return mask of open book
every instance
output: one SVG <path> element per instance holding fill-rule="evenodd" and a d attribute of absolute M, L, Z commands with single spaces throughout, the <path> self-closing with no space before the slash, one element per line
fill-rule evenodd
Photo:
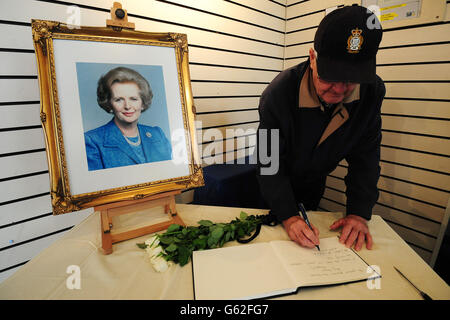
<path fill-rule="evenodd" d="M 249 299 L 264 298 L 295 293 L 301 287 L 339 284 L 373 279 L 376 272 L 352 250 L 339 243 L 337 236 L 320 239 L 320 251 L 301 247 L 292 241 L 273 241 L 266 243 L 257 243 L 193 252 L 193 270 L 195 299 L 203 300 L 212 299 Z"/>

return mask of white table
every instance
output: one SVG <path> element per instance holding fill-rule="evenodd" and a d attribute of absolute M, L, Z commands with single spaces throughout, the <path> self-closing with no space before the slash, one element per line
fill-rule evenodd
<path fill-rule="evenodd" d="M 101 249 L 100 222 L 99 212 L 95 212 L 81 223 L 68 232 L 64 236 L 20 268 L 17 272 L 0 284 L 0 299 L 193 299 L 193 287 L 191 262 L 183 267 L 175 264 L 163 273 L 158 273 L 153 270 L 145 251 L 137 247 L 136 243 L 143 242 L 150 236 L 145 236 L 115 244 L 111 255 L 103 255 Z M 281 297 L 276 299 L 381 299 L 385 300 L 406 299 L 422 299 L 415 289 L 394 270 L 394 265 L 402 271 L 414 283 L 434 299 L 450 299 L 450 288 L 388 225 L 380 216 L 374 216 L 368 224 L 375 243 L 372 250 L 363 249 L 359 253 L 366 262 L 379 267 L 382 275 L 378 288 L 369 289 L 366 281 L 336 286 L 300 289 L 297 295 Z M 251 214 L 262 214 L 268 212 L 262 210 L 177 204 L 177 210 L 187 225 L 197 225 L 198 220 L 207 219 L 217 222 L 228 222 L 239 216 L 241 210 Z M 321 238 L 340 234 L 335 231 L 330 231 L 329 227 L 334 221 L 343 216 L 342 213 L 318 212 L 310 212 L 310 221 L 319 228 Z M 154 209 L 151 213 L 131 214 L 113 222 L 115 226 L 135 226 L 166 218 L 160 211 Z M 282 226 L 273 227 L 263 226 L 260 235 L 252 242 L 263 242 L 279 239 L 289 239 Z M 65 281 L 72 275 L 66 272 L 69 266 L 80 267 L 80 289 L 69 289 Z M 242 245 L 234 241 L 224 246 Z"/>

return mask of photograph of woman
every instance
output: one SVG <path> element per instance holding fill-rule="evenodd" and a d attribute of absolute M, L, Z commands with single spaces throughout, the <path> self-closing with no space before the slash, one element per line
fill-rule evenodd
<path fill-rule="evenodd" d="M 99 78 L 97 88 L 97 101 L 99 106 L 113 117 L 109 122 L 99 127 L 88 131 L 84 134 L 88 166 L 88 171 L 117 167 L 126 166 L 172 159 L 172 151 L 171 144 L 160 127 L 144 125 L 139 123 L 139 117 L 152 105 L 153 93 L 149 83 L 141 74 L 132 69 L 124 67 L 115 67 Z"/>

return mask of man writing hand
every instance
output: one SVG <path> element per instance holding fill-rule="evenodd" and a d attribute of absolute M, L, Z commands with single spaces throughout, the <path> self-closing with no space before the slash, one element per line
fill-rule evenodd
<path fill-rule="evenodd" d="M 365 219 L 355 215 L 348 215 L 344 218 L 336 221 L 330 227 L 331 230 L 335 230 L 342 227 L 341 235 L 339 239 L 340 243 L 345 244 L 346 247 L 350 248 L 354 244 L 355 250 L 360 251 L 365 242 L 367 249 L 372 249 L 373 241 L 371 236 Z M 320 245 L 319 234 L 319 230 L 311 223 L 312 231 L 308 226 L 304 220 L 299 216 L 294 216 L 283 221 L 283 225 L 291 240 L 296 241 L 299 245 L 310 248 L 314 248 L 316 245 Z"/>
<path fill-rule="evenodd" d="M 384 83 L 376 74 L 376 55 L 382 35 L 382 29 L 368 29 L 367 22 L 374 15 L 364 7 L 354 5 L 338 9 L 330 13 L 321 22 L 314 38 L 314 48 L 309 49 L 309 59 L 280 73 L 263 92 L 259 105 L 260 123 L 258 130 L 258 148 L 262 143 L 260 133 L 265 130 L 278 133 L 279 167 L 275 174 L 264 174 L 260 170 L 258 179 L 263 197 L 292 240 L 303 246 L 311 248 L 319 244 L 319 232 L 313 224 L 310 228 L 298 214 L 298 203 L 303 202 L 307 210 L 316 210 L 324 192 L 326 178 L 344 158 L 348 164 L 348 173 L 344 180 L 346 187 L 346 217 L 335 222 L 329 228 L 333 230 L 341 229 L 340 242 L 359 251 L 364 245 L 371 250 L 373 243 L 367 224 L 371 217 L 373 207 L 378 197 L 377 183 L 379 178 L 380 168 L 381 117 L 380 110 L 385 93 Z M 263 168 L 268 165 L 258 161 L 259 168 Z"/>

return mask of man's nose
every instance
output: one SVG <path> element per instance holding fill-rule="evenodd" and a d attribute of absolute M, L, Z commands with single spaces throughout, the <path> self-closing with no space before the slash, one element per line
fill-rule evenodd
<path fill-rule="evenodd" d="M 343 82 L 337 82 L 335 83 L 334 84 L 333 89 L 336 93 L 341 94 L 345 92 L 347 88 L 347 84 Z"/>

